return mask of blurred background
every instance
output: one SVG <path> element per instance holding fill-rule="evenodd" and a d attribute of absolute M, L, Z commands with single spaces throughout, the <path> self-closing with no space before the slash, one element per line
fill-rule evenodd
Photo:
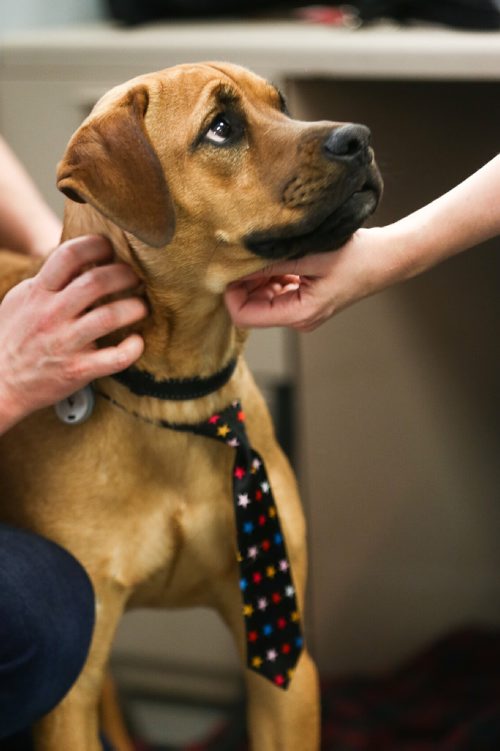
<path fill-rule="evenodd" d="M 99 0 L 86 0 L 82 3 L 77 0 L 54 0 L 50 3 L 46 0 L 22 0 L 22 2 L 10 2 L 6 0 L 0 6 L 0 29 L 2 34 L 15 30 L 39 28 L 76 24 L 104 19 L 108 14 L 104 3 Z"/>
<path fill-rule="evenodd" d="M 337 695 L 347 676 L 387 676 L 428 646 L 454 633 L 474 635 L 455 643 L 455 666 L 479 633 L 495 634 L 500 622 L 500 517 L 498 292 L 500 248 L 498 239 L 446 263 L 419 278 L 356 305 L 311 334 L 300 336 L 281 330 L 254 332 L 249 347 L 249 359 L 274 415 L 279 437 L 298 474 L 309 525 L 310 569 L 307 635 L 324 683 L 325 749 L 405 749 L 401 738 L 378 745 L 350 745 L 330 728 Z M 366 0 L 343 7 L 264 3 L 237 3 L 100 2 L 96 0 L 2 0 L 0 7 L 0 130 L 28 169 L 50 204 L 60 213 L 63 200 L 54 187 L 55 167 L 68 139 L 101 94 L 115 84 L 139 74 L 183 62 L 218 58 L 242 64 L 275 81 L 285 92 L 292 114 L 298 118 L 364 122 L 370 126 L 386 193 L 373 223 L 390 222 L 430 201 L 480 167 L 500 150 L 500 40 L 497 4 L 485 1 L 397 2 Z M 209 612 L 155 613 L 140 611 L 126 615 L 116 638 L 111 665 L 129 726 L 139 749 L 239 749 L 245 746 L 241 679 L 234 648 L 222 624 Z M 483 748 L 500 748 L 499 735 Z M 348 721 L 337 714 L 333 724 L 338 728 Z M 429 696 L 437 685 L 429 672 Z"/>

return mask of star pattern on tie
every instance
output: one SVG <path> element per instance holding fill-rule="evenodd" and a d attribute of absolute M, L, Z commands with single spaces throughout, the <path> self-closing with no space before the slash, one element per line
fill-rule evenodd
<path fill-rule="evenodd" d="M 227 408 L 209 418 L 206 422 L 188 428 L 198 434 L 215 439 L 236 450 L 233 471 L 233 496 L 236 521 L 242 607 L 247 643 L 247 666 L 284 690 L 288 687 L 304 644 L 299 611 L 284 539 L 272 491 L 262 457 L 250 446 L 245 427 L 245 415 L 240 404 L 237 400 Z"/>

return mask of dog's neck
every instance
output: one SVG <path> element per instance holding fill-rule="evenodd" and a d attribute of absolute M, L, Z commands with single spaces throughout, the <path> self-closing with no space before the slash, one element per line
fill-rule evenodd
<path fill-rule="evenodd" d="M 166 250 L 147 249 L 147 254 L 134 246 L 133 239 L 128 239 L 123 231 L 88 205 L 76 205 L 68 202 L 65 213 L 63 240 L 83 234 L 101 234 L 109 238 L 114 248 L 117 259 L 132 266 L 144 283 L 142 291 L 150 308 L 150 315 L 130 329 L 142 335 L 145 345 L 143 354 L 136 364 L 138 368 L 148 371 L 157 379 L 207 377 L 219 371 L 232 359 L 236 358 L 242 350 L 246 334 L 234 327 L 225 306 L 222 292 L 209 291 L 201 282 L 203 269 L 187 270 L 179 266 L 174 245 Z"/>
<path fill-rule="evenodd" d="M 218 371 L 231 359 L 236 358 L 242 347 L 243 341 L 230 321 L 222 295 L 204 294 L 195 289 L 177 289 L 173 295 L 165 294 L 165 290 L 157 290 L 153 284 L 148 283 L 147 299 L 151 309 L 149 317 L 135 328 L 142 334 L 145 344 L 144 352 L 137 365 L 160 378 L 183 378 L 195 376 L 206 377 Z"/>

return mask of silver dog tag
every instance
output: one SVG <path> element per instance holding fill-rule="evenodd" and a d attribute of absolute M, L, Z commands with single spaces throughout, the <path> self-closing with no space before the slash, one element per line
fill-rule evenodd
<path fill-rule="evenodd" d="M 93 388 L 89 385 L 55 404 L 54 409 L 59 419 L 64 423 L 73 425 L 80 424 L 87 420 L 91 415 L 93 411 L 95 400 Z"/>

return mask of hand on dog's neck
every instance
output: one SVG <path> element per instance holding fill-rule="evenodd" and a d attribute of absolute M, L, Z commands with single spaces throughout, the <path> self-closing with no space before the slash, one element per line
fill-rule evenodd
<path fill-rule="evenodd" d="M 154 375 L 158 379 L 200 377 L 209 376 L 221 369 L 229 360 L 236 357 L 242 349 L 247 334 L 234 327 L 224 304 L 223 295 L 208 290 L 203 284 L 204 268 L 193 270 L 185 269 L 177 262 L 175 241 L 165 249 L 148 248 L 127 238 L 122 230 L 90 206 L 67 202 L 63 234 L 63 240 L 85 234 L 100 234 L 111 240 L 117 260 L 128 263 L 144 281 L 144 296 L 152 311 L 147 318 L 130 328 L 143 336 L 145 344 L 144 352 L 136 365 Z"/>

